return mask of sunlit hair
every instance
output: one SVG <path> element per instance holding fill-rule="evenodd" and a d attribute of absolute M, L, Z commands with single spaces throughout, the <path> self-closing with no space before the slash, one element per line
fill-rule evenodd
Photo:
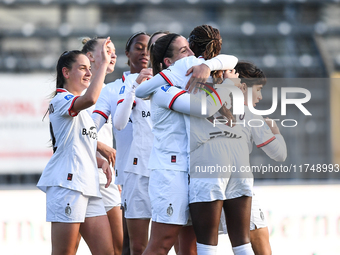
<path fill-rule="evenodd" d="M 88 52 L 93 52 L 98 43 L 98 40 L 103 39 L 107 39 L 103 37 L 97 37 L 90 39 L 92 38 L 86 37 L 81 39 L 83 40 L 82 41 L 83 47 L 81 51 L 85 54 Z"/>
<path fill-rule="evenodd" d="M 235 69 L 238 74 L 239 72 L 239 78 L 241 79 L 241 83 L 245 83 L 248 87 L 252 87 L 254 85 L 265 85 L 267 81 L 266 77 L 263 71 L 257 67 L 257 66 L 250 62 L 243 61 L 239 61 L 236 66 Z"/>
<path fill-rule="evenodd" d="M 170 33 L 169 31 L 159 31 L 155 32 L 150 36 L 147 47 L 148 51 L 150 51 L 151 44 L 153 37 L 155 37 L 157 35 L 162 34 L 166 35 Z"/>
<path fill-rule="evenodd" d="M 164 58 L 172 58 L 173 56 L 173 42 L 181 35 L 173 33 L 170 33 L 157 39 L 157 41 L 151 45 L 150 50 L 150 58 L 152 66 L 153 71 L 153 75 L 155 75 L 162 71 L 163 69 L 167 68 L 166 64 L 164 62 Z"/>

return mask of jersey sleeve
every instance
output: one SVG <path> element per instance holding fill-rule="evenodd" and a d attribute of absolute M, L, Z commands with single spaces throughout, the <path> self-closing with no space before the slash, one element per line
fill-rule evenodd
<path fill-rule="evenodd" d="M 223 54 L 221 54 L 217 56 L 202 63 L 206 64 L 209 67 L 211 71 L 222 70 L 234 69 L 238 61 L 238 60 L 235 56 Z"/>
<path fill-rule="evenodd" d="M 274 135 L 266 122 L 262 116 L 256 115 L 254 113 L 250 119 L 254 124 L 256 119 L 256 123 L 257 122 L 265 123 L 262 126 L 258 127 L 251 127 L 251 132 L 255 145 L 256 143 L 257 148 L 261 148 L 261 147 L 265 146 L 270 143 L 277 138 Z"/>
<path fill-rule="evenodd" d="M 136 97 L 143 98 L 149 97 L 151 95 L 157 91 L 160 87 L 168 85 L 168 82 L 165 81 L 160 74 L 157 74 L 157 75 L 146 81 L 142 83 L 136 88 L 135 93 Z"/>
<path fill-rule="evenodd" d="M 204 61 L 201 59 L 199 59 L 194 56 L 189 56 L 191 57 L 187 57 L 177 60 L 174 64 L 163 70 L 159 73 L 168 84 L 172 86 L 185 87 L 182 85 L 187 83 L 186 82 L 191 76 L 192 75 L 186 76 L 186 74 L 187 70 L 192 66 L 201 64 Z"/>
<path fill-rule="evenodd" d="M 275 137 L 276 139 L 271 142 L 265 146 L 261 147 L 262 150 L 272 159 L 276 161 L 282 162 L 286 160 L 287 154 L 287 149 L 285 141 L 282 135 L 280 134 L 276 134 Z"/>
<path fill-rule="evenodd" d="M 135 99 L 135 89 L 132 89 L 132 84 L 138 76 L 134 75 L 129 75 L 125 81 L 119 92 L 116 111 L 113 119 L 113 123 L 115 127 L 117 130 L 121 130 L 125 128 L 129 120 L 133 106 L 136 104 Z"/>
<path fill-rule="evenodd" d="M 98 132 L 101 128 L 107 121 L 111 113 L 111 98 L 115 95 L 112 95 L 112 91 L 110 89 L 109 85 L 108 85 L 103 88 L 97 101 L 95 105 L 95 108 L 92 113 L 91 116 L 95 123 Z"/>
<path fill-rule="evenodd" d="M 59 95 L 59 99 L 57 105 L 59 111 L 61 115 L 68 115 L 72 117 L 73 117 L 77 116 L 79 112 L 73 111 L 72 108 L 75 102 L 75 100 L 80 96 L 74 96 L 73 94 L 67 93 L 63 93 Z"/>
<path fill-rule="evenodd" d="M 164 85 L 157 90 L 153 97 L 154 102 L 161 107 L 168 108 L 181 113 L 197 117 L 205 118 L 211 116 L 219 110 L 226 101 L 228 101 L 230 92 L 225 87 L 217 89 L 216 92 L 220 95 L 221 102 L 217 103 L 212 97 L 208 96 L 203 92 L 195 94 L 190 94 L 186 91 L 177 87 L 168 85 Z M 206 112 L 202 111 L 202 94 L 205 98 L 206 106 Z"/>

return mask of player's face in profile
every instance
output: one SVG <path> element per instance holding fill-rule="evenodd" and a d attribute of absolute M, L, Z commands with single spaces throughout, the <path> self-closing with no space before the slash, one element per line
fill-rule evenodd
<path fill-rule="evenodd" d="M 72 68 L 73 69 L 69 70 L 68 83 L 72 86 L 79 86 L 79 88 L 83 90 L 89 86 L 90 80 L 92 75 L 90 69 L 91 69 L 89 60 L 86 55 L 80 54 L 76 59 L 76 61 L 72 64 Z"/>
<path fill-rule="evenodd" d="M 148 66 L 149 58 L 149 54 L 147 50 L 147 46 L 149 38 L 149 36 L 147 35 L 138 35 L 138 36 L 134 38 L 132 43 L 131 44 L 129 52 L 126 53 L 130 61 L 130 65 L 131 69 L 138 70 L 139 70 L 138 73 L 141 69 L 149 67 Z"/>
<path fill-rule="evenodd" d="M 173 63 L 178 60 L 185 57 L 191 56 L 195 55 L 194 54 L 190 48 L 188 42 L 184 37 L 180 36 L 176 38 L 173 43 L 173 56 L 171 59 L 171 63 Z"/>
<path fill-rule="evenodd" d="M 254 107 L 255 107 L 257 103 L 261 100 L 262 100 L 262 95 L 261 91 L 263 87 L 263 85 L 259 84 L 261 85 L 253 85 L 252 88 L 252 102 Z"/>

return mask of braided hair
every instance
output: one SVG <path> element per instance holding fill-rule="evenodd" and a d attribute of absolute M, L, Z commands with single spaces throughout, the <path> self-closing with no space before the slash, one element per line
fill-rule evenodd
<path fill-rule="evenodd" d="M 191 49 L 194 53 L 196 57 L 202 56 L 206 60 L 210 59 L 216 56 L 220 53 L 222 46 L 222 39 L 219 30 L 209 25 L 203 25 L 195 27 L 189 36 L 189 45 Z M 223 71 L 215 71 L 210 74 L 214 78 L 222 78 Z"/>

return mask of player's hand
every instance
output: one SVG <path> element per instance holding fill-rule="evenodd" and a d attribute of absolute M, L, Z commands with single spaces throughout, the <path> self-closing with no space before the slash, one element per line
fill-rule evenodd
<path fill-rule="evenodd" d="M 187 70 L 186 76 L 190 75 L 192 72 L 192 75 L 190 79 L 186 85 L 185 89 L 189 91 L 190 92 L 194 91 L 195 94 L 197 92 L 197 88 L 200 87 L 204 86 L 203 84 L 206 82 L 209 77 L 211 72 L 210 68 L 206 65 L 204 64 L 200 64 L 202 65 L 197 65 L 192 67 Z"/>
<path fill-rule="evenodd" d="M 280 131 L 277 125 L 275 120 L 269 119 L 268 117 L 266 118 L 265 119 L 265 120 L 271 130 L 274 135 L 276 134 L 280 134 Z"/>
<path fill-rule="evenodd" d="M 137 83 L 140 84 L 146 80 L 148 80 L 152 78 L 153 77 L 153 73 L 151 68 L 145 68 L 141 70 L 136 80 Z"/>
<path fill-rule="evenodd" d="M 109 164 L 111 164 L 113 168 L 114 167 L 116 158 L 116 151 L 115 149 L 110 147 L 103 143 L 98 141 L 97 144 L 97 151 L 104 157 L 105 157 Z"/>
<path fill-rule="evenodd" d="M 108 188 L 110 184 L 112 181 L 112 173 L 110 165 L 107 161 L 104 160 L 103 165 L 102 163 L 101 169 L 102 169 L 104 174 L 105 174 L 107 179 L 107 183 L 105 184 L 105 188 Z"/>

